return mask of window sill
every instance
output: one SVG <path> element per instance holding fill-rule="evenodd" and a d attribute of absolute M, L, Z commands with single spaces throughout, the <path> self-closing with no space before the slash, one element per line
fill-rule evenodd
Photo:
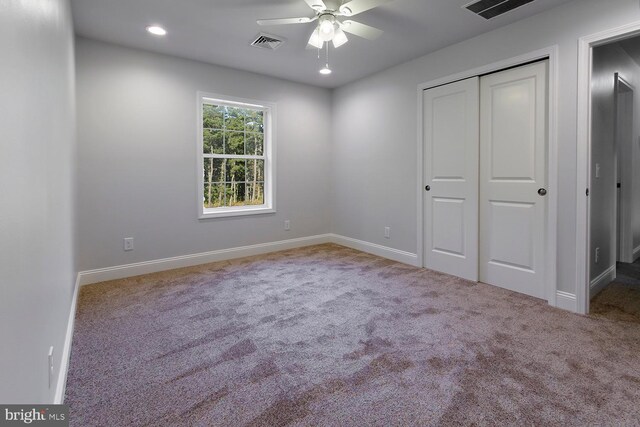
<path fill-rule="evenodd" d="M 199 219 L 203 220 L 215 218 L 234 217 L 243 216 L 264 214 L 275 213 L 276 209 L 264 206 L 259 206 L 257 207 L 229 208 L 221 208 L 206 210 L 199 215 Z"/>

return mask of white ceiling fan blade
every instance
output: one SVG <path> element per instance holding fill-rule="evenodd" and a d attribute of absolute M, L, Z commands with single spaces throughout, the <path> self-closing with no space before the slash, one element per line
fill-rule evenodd
<path fill-rule="evenodd" d="M 360 37 L 370 40 L 375 40 L 383 34 L 383 31 L 373 27 L 354 21 L 347 20 L 343 22 L 342 21 L 341 26 L 342 30 Z"/>
<path fill-rule="evenodd" d="M 304 0 L 311 8 L 317 11 L 323 11 L 327 9 L 327 8 L 323 0 Z"/>
<path fill-rule="evenodd" d="M 390 2 L 394 0 L 353 0 L 349 2 L 340 6 L 339 10 L 343 16 L 353 16 L 366 11 Z"/>
<path fill-rule="evenodd" d="M 267 19 L 263 19 L 257 20 L 258 25 L 265 26 L 279 25 L 292 24 L 302 24 L 312 22 L 316 20 L 318 16 L 311 18 L 307 17 L 289 18 Z"/>

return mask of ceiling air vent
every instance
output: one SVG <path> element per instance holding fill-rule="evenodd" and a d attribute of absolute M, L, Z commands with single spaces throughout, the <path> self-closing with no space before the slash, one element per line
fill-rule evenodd
<path fill-rule="evenodd" d="M 251 46 L 264 49 L 270 50 L 274 50 L 281 46 L 285 41 L 284 39 L 276 36 L 263 33 L 260 33 L 256 38 L 251 44 Z"/>
<path fill-rule="evenodd" d="M 463 7 L 480 16 L 488 20 L 506 13 L 534 1 L 535 0 L 478 0 L 464 6 Z"/>

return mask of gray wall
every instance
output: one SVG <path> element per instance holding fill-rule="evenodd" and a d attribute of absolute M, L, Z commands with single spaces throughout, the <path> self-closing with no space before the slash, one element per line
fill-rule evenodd
<path fill-rule="evenodd" d="M 39 0 L 25 1 L 10 0 L 0 2 L 0 51 L 2 55 L 0 70 L 0 309 L 0 403 L 44 403 L 53 402 L 75 279 L 73 221 L 74 215 L 75 147 L 73 33 L 68 0 Z M 50 344 L 54 346 L 54 382 L 50 388 L 48 384 L 47 354 Z"/>
<path fill-rule="evenodd" d="M 330 232 L 330 147 L 331 95 L 330 91 L 227 68 L 131 49 L 80 38 L 77 42 L 78 164 L 78 261 L 80 270 L 85 270 L 325 233 Z M 198 90 L 277 103 L 277 214 L 198 220 L 196 171 L 197 109 L 196 94 Z M 123 237 L 135 237 L 135 251 L 123 252 Z M 284 219 L 291 219 L 291 232 L 284 231 Z"/>
<path fill-rule="evenodd" d="M 615 149 L 614 140 L 615 132 L 615 117 L 614 76 L 617 71 L 634 87 L 640 88 L 640 68 L 617 43 L 594 48 L 592 79 L 592 140 L 591 213 L 591 223 L 590 238 L 591 242 L 590 271 L 590 279 L 593 280 L 616 263 L 616 222 L 614 206 L 616 202 Z M 633 155 L 638 156 L 637 144 L 640 128 L 637 119 L 634 123 L 633 142 L 635 147 Z M 640 93 L 634 93 L 634 112 L 640 112 Z M 600 247 L 599 262 L 595 263 L 595 247 Z M 595 176 L 596 162 L 600 165 L 600 179 Z M 635 184 L 633 192 L 638 193 L 638 188 Z M 640 216 L 640 211 L 636 210 L 636 217 Z M 636 195 L 635 204 L 640 199 Z"/>
<path fill-rule="evenodd" d="M 574 293 L 576 285 L 576 257 L 575 242 L 576 194 L 583 194 L 584 189 L 576 190 L 576 135 L 577 45 L 580 37 L 640 19 L 640 8 L 637 0 L 579 0 L 452 46 L 390 69 L 336 90 L 333 99 L 333 209 L 333 231 L 339 234 L 411 252 L 417 251 L 416 211 L 417 207 L 416 192 L 417 85 L 425 82 L 510 58 L 553 45 L 559 46 L 558 148 L 559 180 L 558 194 L 549 194 L 559 199 L 558 238 L 558 289 Z M 391 226 L 391 240 L 383 239 L 383 226 Z M 353 173 L 355 160 L 358 164 L 357 173 Z"/>

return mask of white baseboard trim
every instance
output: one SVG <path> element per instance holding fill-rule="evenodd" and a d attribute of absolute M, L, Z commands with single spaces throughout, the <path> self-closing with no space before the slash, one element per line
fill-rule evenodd
<path fill-rule="evenodd" d="M 67 377 L 69 366 L 74 328 L 77 303 L 80 285 L 80 273 L 77 273 L 69 314 L 65 339 L 61 359 L 56 387 L 56 392 L 54 398 L 54 404 L 63 404 L 66 388 Z"/>
<path fill-rule="evenodd" d="M 79 282 L 80 286 L 92 284 L 110 280 L 115 280 L 179 268 L 257 255 L 325 243 L 334 243 L 410 265 L 417 266 L 417 254 L 403 251 L 368 242 L 333 234 L 324 234 L 313 236 L 220 250 L 130 264 L 85 271 L 79 273 Z"/>
<path fill-rule="evenodd" d="M 590 289 L 589 298 L 592 298 L 600 292 L 611 282 L 616 278 L 616 265 L 614 264 L 590 282 Z"/>
<path fill-rule="evenodd" d="M 573 312 L 578 312 L 577 301 L 576 295 L 567 292 L 561 291 L 556 291 L 556 302 L 555 307 Z"/>
<path fill-rule="evenodd" d="M 635 262 L 639 257 L 640 259 L 640 245 L 634 249 L 632 254 L 633 262 Z"/>
<path fill-rule="evenodd" d="M 335 234 L 332 234 L 332 241 L 337 244 L 392 260 L 414 266 L 418 266 L 417 259 L 417 254 L 404 251 L 368 242 L 347 237 Z"/>
<path fill-rule="evenodd" d="M 330 243 L 332 239 L 330 234 L 312 236 L 280 241 L 232 248 L 155 260 L 80 272 L 80 286 L 111 280 L 115 280 L 163 271 L 209 263 L 257 255 L 284 250 L 325 243 Z"/>

